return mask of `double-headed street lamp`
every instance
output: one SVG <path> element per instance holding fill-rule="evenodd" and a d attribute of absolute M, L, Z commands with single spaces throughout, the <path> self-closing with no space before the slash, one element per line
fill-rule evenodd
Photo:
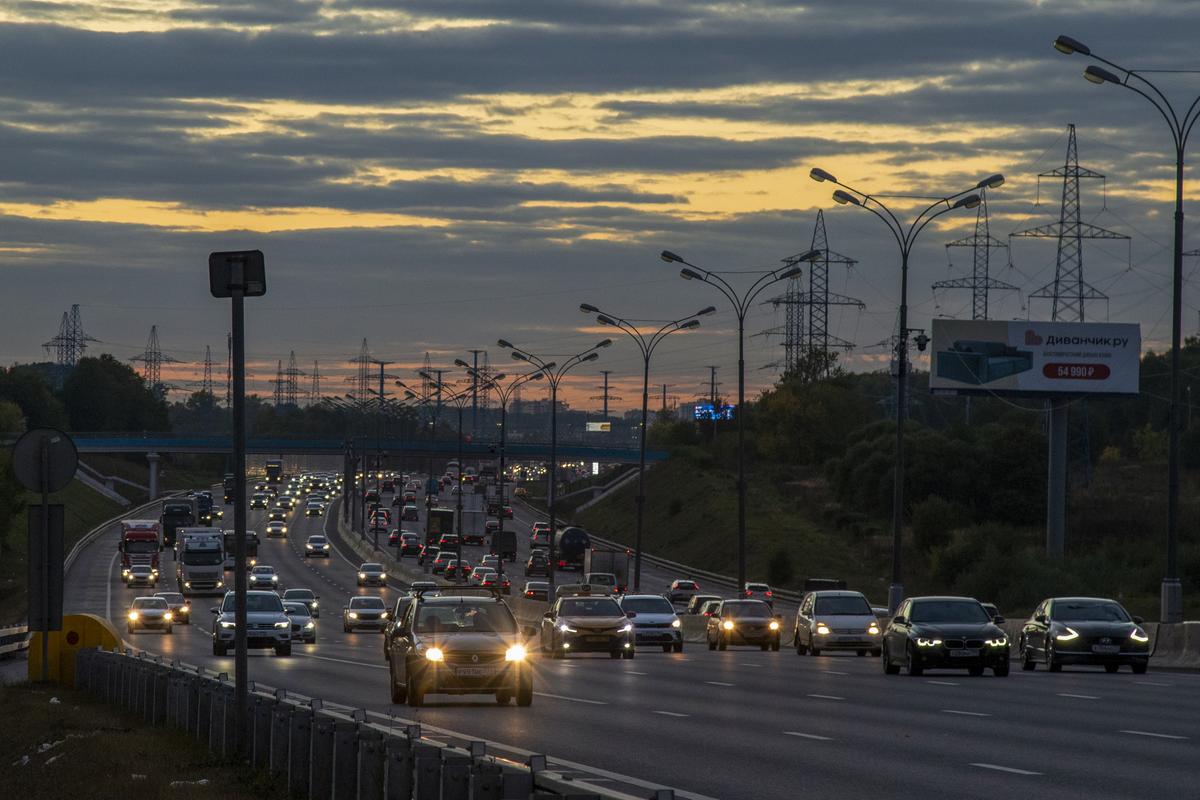
<path fill-rule="evenodd" d="M 802 270 L 798 265 L 763 273 L 741 294 L 719 273 L 700 268 L 673 252 L 664 250 L 660 255 L 663 262 L 685 264 L 679 275 L 686 280 L 699 280 L 716 288 L 730 301 L 738 320 L 738 401 L 736 410 L 738 479 L 738 535 L 737 539 L 738 581 L 739 592 L 743 589 L 746 581 L 746 481 L 744 461 L 745 396 L 744 330 L 746 317 L 755 298 L 770 285 L 800 275 Z M 812 250 L 798 257 L 795 262 L 812 261 L 822 255 L 821 250 Z"/>
<path fill-rule="evenodd" d="M 882 220 L 894 237 L 901 253 L 901 275 L 898 335 L 895 346 L 897 368 L 895 461 L 893 495 L 893 543 L 892 576 L 888 602 L 889 612 L 894 612 L 903 598 L 902 557 L 905 404 L 908 366 L 908 336 L 918 329 L 908 329 L 907 281 L 910 254 L 917 237 L 932 220 L 952 210 L 977 207 L 982 202 L 978 191 L 1003 185 L 1005 177 L 997 172 L 968 189 L 936 199 L 921 211 L 906 226 L 878 197 L 893 197 L 914 198 L 902 195 L 869 195 L 838 181 L 832 174 L 814 167 L 809 176 L 817 182 L 829 182 L 841 188 L 834 191 L 833 198 L 838 204 L 862 207 Z M 918 336 L 918 343 L 923 349 L 925 340 Z"/>
<path fill-rule="evenodd" d="M 1160 621 L 1164 623 L 1179 623 L 1183 620 L 1182 587 L 1178 571 L 1179 446 L 1181 415 L 1180 378 L 1181 362 L 1183 254 L 1183 194 L 1185 151 L 1190 134 L 1200 115 L 1200 96 L 1193 101 L 1184 114 L 1180 115 L 1161 90 L 1145 77 L 1145 73 L 1159 70 L 1129 70 L 1092 52 L 1088 46 L 1067 36 L 1058 36 L 1053 46 L 1064 55 L 1078 54 L 1092 58 L 1115 69 L 1116 73 L 1095 65 L 1086 66 L 1083 77 L 1095 84 L 1109 83 L 1127 88 L 1148 100 L 1162 116 L 1168 125 L 1175 150 L 1175 207 L 1173 252 L 1172 331 L 1168 428 L 1168 479 L 1166 567 L 1160 593 Z"/>
<path fill-rule="evenodd" d="M 643 387 L 640 437 L 639 484 L 636 500 L 635 558 L 633 587 L 635 592 L 640 591 L 640 579 L 642 556 L 643 519 L 645 498 L 645 468 L 648 414 L 648 385 L 650 360 L 654 350 L 663 339 L 676 331 L 692 329 L 700 325 L 698 317 L 713 313 L 716 308 L 709 306 L 695 313 L 667 323 L 647 334 L 642 332 L 634 322 L 643 320 L 631 321 L 602 311 L 594 305 L 583 303 L 579 309 L 585 314 L 597 314 L 597 321 L 604 325 L 616 327 L 626 333 L 637 343 L 643 358 Z"/>
<path fill-rule="evenodd" d="M 513 350 L 511 354 L 514 360 L 523 361 L 541 370 L 549 384 L 551 389 L 551 436 L 548 502 L 550 533 L 547 580 L 549 585 L 548 596 L 553 597 L 554 587 L 556 536 L 556 508 L 557 456 L 556 452 L 557 436 L 557 393 L 559 385 L 567 372 L 578 365 L 596 360 L 600 357 L 597 351 L 612 345 L 612 340 L 606 338 L 587 350 L 569 357 L 560 366 L 548 361 L 544 358 L 517 347 L 504 339 L 497 340 L 500 347 Z"/>
<path fill-rule="evenodd" d="M 442 399 L 454 404 L 457 410 L 457 438 L 458 442 L 457 455 L 458 461 L 457 482 L 456 525 L 458 541 L 456 557 L 458 561 L 459 567 L 456 571 L 456 581 L 461 582 L 463 577 L 461 568 L 463 539 L 462 520 L 463 513 L 462 494 L 463 454 L 463 414 L 465 406 L 472 398 L 472 387 L 456 391 L 451 385 L 423 371 L 418 374 L 424 379 L 429 380 L 442 393 Z"/>

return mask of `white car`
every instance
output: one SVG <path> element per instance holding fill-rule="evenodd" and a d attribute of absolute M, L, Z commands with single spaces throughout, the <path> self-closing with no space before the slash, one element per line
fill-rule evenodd
<path fill-rule="evenodd" d="M 131 634 L 137 630 L 154 629 L 162 630 L 167 634 L 172 634 L 173 615 L 165 598 L 153 596 L 135 598 L 127 615 L 127 630 Z"/>
<path fill-rule="evenodd" d="M 279 580 L 274 568 L 270 566 L 260 565 L 252 568 L 250 572 L 248 589 L 273 589 L 278 586 Z"/>

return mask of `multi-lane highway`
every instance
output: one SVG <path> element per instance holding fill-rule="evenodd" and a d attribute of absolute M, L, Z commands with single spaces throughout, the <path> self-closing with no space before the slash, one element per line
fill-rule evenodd
<path fill-rule="evenodd" d="M 305 561 L 301 556 L 307 535 L 337 528 L 331 517 L 306 519 L 297 511 L 287 539 L 261 540 L 259 562 L 277 567 L 283 588 L 309 587 L 322 597 L 318 644 L 295 647 L 292 658 L 251 650 L 251 679 L 401 720 L 420 722 L 428 735 L 485 739 L 516 754 L 545 753 L 578 776 L 613 787 L 673 786 L 685 797 L 752 798 L 841 797 L 1118 798 L 1193 797 L 1200 753 L 1200 674 L 1155 671 L 1143 676 L 1067 667 L 1061 674 L 1013 672 L 1009 678 L 970 678 L 962 673 L 928 673 L 923 677 L 883 676 L 878 659 L 841 655 L 803 658 L 788 650 L 733 649 L 719 653 L 691 644 L 679 655 L 647 647 L 632 661 L 593 657 L 535 661 L 535 699 L 532 708 L 499 707 L 488 698 L 433 696 L 421 710 L 390 705 L 379 634 L 343 634 L 339 612 L 350 594 L 381 594 L 390 601 L 402 587 L 359 590 L 355 578 L 357 559 L 342 545 L 329 561 Z M 115 528 L 88 546 L 68 575 L 67 611 L 106 615 L 121 631 L 129 598 L 139 593 L 119 583 Z M 135 647 L 222 671 L 232 671 L 233 659 L 211 656 L 209 600 L 193 599 L 194 624 L 176 627 L 173 636 L 148 633 L 127 637 Z M 643 590 L 664 588 L 671 577 L 652 569 L 643 574 Z M 265 512 L 252 511 L 249 526 L 262 532 Z M 523 534 L 530 522 L 519 517 L 512 523 Z"/>

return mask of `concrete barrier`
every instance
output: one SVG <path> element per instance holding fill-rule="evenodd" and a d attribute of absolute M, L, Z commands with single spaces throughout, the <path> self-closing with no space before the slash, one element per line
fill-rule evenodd
<path fill-rule="evenodd" d="M 680 614 L 680 619 L 682 623 L 682 631 L 684 642 L 702 643 L 706 642 L 706 634 L 708 617 L 696 614 Z"/>

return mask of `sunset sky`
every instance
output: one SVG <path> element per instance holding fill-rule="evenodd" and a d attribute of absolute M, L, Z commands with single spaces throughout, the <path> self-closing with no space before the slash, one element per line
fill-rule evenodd
<path fill-rule="evenodd" d="M 79 302 L 93 349 L 127 359 L 143 349 L 151 324 L 173 358 L 169 379 L 186 386 L 209 344 L 223 370 L 229 304 L 209 297 L 205 259 L 211 250 L 259 248 L 267 254 L 268 296 L 247 302 L 249 358 L 259 393 L 291 350 L 306 371 L 317 359 L 326 386 L 341 393 L 362 339 L 407 378 L 428 351 L 436 368 L 481 347 L 508 368 L 498 337 L 538 352 L 570 355 L 605 335 L 577 306 L 583 301 L 632 319 L 671 319 L 713 303 L 719 309 L 698 331 L 674 335 L 656 354 L 651 380 L 685 402 L 695 398 L 714 363 L 726 394 L 736 388 L 736 319 L 722 297 L 657 258 L 667 248 L 711 269 L 769 269 L 809 246 L 817 209 L 825 209 L 831 248 L 859 260 L 855 269 L 833 268 L 830 289 L 863 299 L 867 309 L 831 312 L 831 332 L 859 344 L 843 361 L 854 370 L 887 368 L 885 340 L 895 329 L 899 255 L 885 228 L 869 213 L 832 204 L 829 186 L 807 178 L 815 165 L 866 191 L 945 196 L 1001 171 L 1008 183 L 989 195 L 993 236 L 1057 219 L 1061 185 L 1035 177 L 1063 163 L 1068 122 L 1077 124 L 1081 163 L 1108 176 L 1084 185 L 1084 219 L 1134 238 L 1085 244 L 1085 278 L 1111 298 L 1088 307 L 1089 319 L 1141 323 L 1145 347 L 1162 350 L 1168 340 L 1173 156 L 1166 126 L 1147 103 L 1127 90 L 1084 82 L 1085 58 L 1059 55 L 1050 44 L 1062 32 L 1131 68 L 1200 69 L 1195 43 L 1200 3 L 1177 0 L 690 2 L 675 0 L 111 0 L 107 2 L 11 0 L 0 5 L 0 233 L 2 362 L 40 360 L 64 310 Z M 969 292 L 932 293 L 933 281 L 970 275 L 970 251 L 946 252 L 945 242 L 971 233 L 975 213 L 961 211 L 926 230 L 915 252 L 910 282 L 911 326 L 926 327 L 934 316 L 970 317 Z M 993 275 L 1023 290 L 993 296 L 994 318 L 1049 318 L 1049 305 L 1024 298 L 1054 277 L 1055 242 L 1024 239 L 993 255 Z M 640 399 L 640 354 L 619 337 L 598 362 L 575 372 L 567 400 L 594 409 L 600 369 L 611 369 L 620 409 Z M 747 371 L 754 390 L 771 384 L 783 353 L 779 337 L 748 337 Z M 1200 93 L 1200 73 L 1155 75 L 1184 108 Z M 1185 331 L 1195 332 L 1200 304 L 1193 257 L 1185 265 Z M 761 304 L 746 325 L 751 333 L 783 324 L 783 310 Z"/>

